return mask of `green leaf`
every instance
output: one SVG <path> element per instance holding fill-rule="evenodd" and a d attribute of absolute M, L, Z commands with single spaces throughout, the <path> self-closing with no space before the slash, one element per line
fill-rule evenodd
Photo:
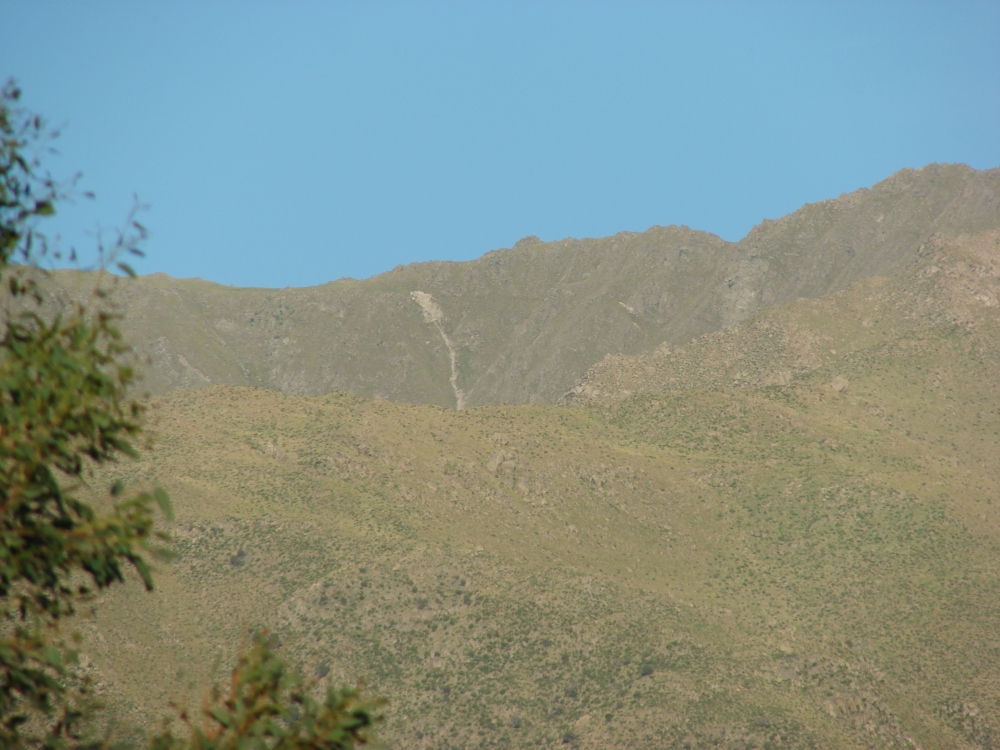
<path fill-rule="evenodd" d="M 172 521 L 174 517 L 172 503 L 166 491 L 159 487 L 156 487 L 153 493 L 154 498 L 164 516 L 168 521 Z"/>
<path fill-rule="evenodd" d="M 45 663 L 60 671 L 62 670 L 62 656 L 58 648 L 52 645 L 45 645 L 42 650 L 42 657 Z"/>
<path fill-rule="evenodd" d="M 210 716 L 222 725 L 229 728 L 233 723 L 233 717 L 231 713 L 223 708 L 217 707 L 210 710 Z"/>

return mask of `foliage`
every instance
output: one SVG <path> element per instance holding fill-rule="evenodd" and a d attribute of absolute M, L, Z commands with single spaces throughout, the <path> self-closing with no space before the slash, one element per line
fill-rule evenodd
<path fill-rule="evenodd" d="M 0 267 L 5 268 L 16 255 L 25 261 L 32 257 L 35 238 L 32 223 L 38 217 L 54 214 L 54 203 L 58 195 L 58 187 L 50 177 L 37 175 L 38 161 L 24 154 L 27 147 L 41 141 L 46 134 L 43 120 L 37 116 L 26 115 L 17 105 L 21 91 L 9 81 L 0 92 L 0 203 Z"/>
<path fill-rule="evenodd" d="M 87 501 L 87 479 L 97 466 L 137 455 L 136 443 L 143 438 L 143 404 L 128 391 L 136 380 L 129 346 L 124 342 L 107 300 L 106 273 L 88 298 L 52 306 L 37 281 L 37 263 L 52 253 L 36 221 L 55 213 L 56 202 L 67 197 L 66 188 L 40 172 L 40 159 L 27 155 L 53 137 L 42 119 L 19 108 L 20 91 L 10 82 L 0 92 L 0 277 L 7 284 L 6 314 L 0 338 L 0 747 L 94 747 L 101 743 L 86 739 L 97 706 L 89 678 L 71 667 L 77 656 L 59 626 L 99 591 L 125 579 L 125 568 L 132 566 L 148 591 L 154 587 L 148 557 L 168 554 L 152 544 L 168 538 L 153 528 L 155 505 L 170 519 L 172 506 L 160 488 L 125 498 L 121 482 L 113 484 L 104 510 Z M 341 748 L 365 741 L 376 717 L 354 691 L 330 692 L 322 704 L 307 696 L 300 679 L 259 642 L 239 657 L 230 697 L 214 695 L 210 718 L 219 726 L 191 732 L 191 746 L 201 748 L 248 747 Z M 137 246 L 146 233 L 133 214 L 110 248 L 98 247 L 101 271 L 113 263 L 130 276 L 135 274 L 120 256 L 140 253 Z M 153 742 L 156 748 L 189 747 L 166 731 Z M 295 706 L 297 719 L 284 726 L 277 720 L 291 716 Z"/>
<path fill-rule="evenodd" d="M 76 656 L 61 637 L 59 625 L 95 592 L 123 579 L 123 565 L 133 566 L 149 590 L 153 585 L 146 556 L 151 541 L 163 535 L 153 531 L 153 508 L 156 503 L 169 515 L 169 501 L 161 489 L 122 500 L 120 484 L 112 488 L 111 511 L 102 514 L 79 496 L 89 467 L 136 454 L 133 443 L 141 434 L 142 404 L 126 394 L 135 377 L 113 315 L 102 307 L 103 291 L 97 288 L 89 301 L 76 302 L 53 314 L 46 314 L 44 294 L 27 270 L 49 251 L 44 239 L 34 227 L 39 218 L 52 215 L 64 189 L 49 176 L 39 176 L 39 160 L 25 154 L 48 139 L 44 121 L 17 108 L 20 92 L 13 84 L 5 85 L 0 102 L 0 277 L 6 281 L 9 294 L 0 347 L 0 633 L 0 744 L 9 747 L 40 745 L 57 747 L 80 740 L 92 708 L 88 679 L 71 679 L 68 666 Z M 134 241 L 141 238 L 141 226 L 138 233 L 120 235 L 116 251 L 135 250 Z"/>
<path fill-rule="evenodd" d="M 176 739 L 168 729 L 151 742 L 151 750 L 235 750 L 247 747 L 271 748 L 275 750 L 344 750 L 369 741 L 371 731 L 378 720 L 373 711 L 380 703 L 364 699 L 358 690 L 327 688 L 325 697 L 321 702 L 310 695 L 310 687 L 275 654 L 265 633 L 256 636 L 251 648 L 241 653 L 232 674 L 228 693 L 223 693 L 217 685 L 207 697 L 202 712 L 200 725 L 184 711 L 181 715 L 189 730 L 189 741 Z"/>

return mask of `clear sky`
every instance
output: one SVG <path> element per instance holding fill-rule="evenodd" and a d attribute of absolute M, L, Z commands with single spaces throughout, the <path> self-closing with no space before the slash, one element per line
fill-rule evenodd
<path fill-rule="evenodd" d="M 1000 2 L 632 2 L 102 2 L 0 1 L 0 77 L 16 76 L 29 107 L 65 128 L 51 169 L 59 176 L 83 171 L 82 187 L 99 195 L 64 211 L 57 221 L 66 242 L 86 253 L 96 224 L 115 226 L 127 212 L 134 193 L 151 206 L 142 218 L 153 232 L 137 269 L 240 285 L 304 286 L 347 276 L 362 278 L 417 260 L 473 258 L 532 233 L 546 240 L 646 230 L 651 225 L 683 224 L 737 240 L 759 221 L 879 181 L 896 170 L 936 162 L 963 162 L 980 169 L 1000 166 Z"/>

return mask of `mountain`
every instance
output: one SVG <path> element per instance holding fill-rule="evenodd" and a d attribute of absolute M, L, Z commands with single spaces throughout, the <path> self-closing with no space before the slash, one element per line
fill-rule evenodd
<path fill-rule="evenodd" d="M 642 233 L 623 232 L 610 238 L 541 242 L 531 237 L 467 263 L 435 262 L 407 265 L 364 281 L 344 280 L 305 289 L 238 289 L 196 280 L 179 280 L 158 274 L 120 285 L 116 295 L 128 338 L 147 361 L 145 386 L 154 394 L 212 383 L 265 387 L 296 395 L 318 395 L 338 389 L 362 396 L 454 407 L 496 403 L 554 403 L 607 354 L 635 354 L 685 342 L 743 321 L 762 308 L 827 294 L 916 258 L 928 238 L 1000 228 L 1000 169 L 978 171 L 959 165 L 932 165 L 919 170 L 904 170 L 870 188 L 805 207 L 780 220 L 763 222 L 737 244 L 683 227 L 654 227 Z"/>
<path fill-rule="evenodd" d="M 163 482 L 174 497 L 176 562 L 160 564 L 157 593 L 145 595 L 134 581 L 108 594 L 83 630 L 82 661 L 124 719 L 152 724 L 178 694 L 179 669 L 194 701 L 214 663 L 218 673 L 248 630 L 270 628 L 284 653 L 327 681 L 366 676 L 372 689 L 391 698 L 383 737 L 398 748 L 715 748 L 994 748 L 1000 744 L 1000 641 L 996 628 L 1000 610 L 1000 465 L 996 449 L 1000 425 L 1000 231 L 973 227 L 971 205 L 994 206 L 984 186 L 995 174 L 946 167 L 895 176 L 889 183 L 764 226 L 738 247 L 700 235 L 708 249 L 677 265 L 702 263 L 721 283 L 700 285 L 689 326 L 729 327 L 636 355 L 607 358 L 570 391 L 568 408 L 544 404 L 492 404 L 460 410 L 338 393 L 308 396 L 226 384 L 170 391 L 153 400 L 156 447 L 139 461 L 107 468 L 92 484 Z M 413 333 L 441 326 L 452 341 L 461 341 L 454 298 L 427 283 L 429 268 L 460 277 L 461 264 L 396 270 L 394 321 L 410 315 Z M 516 285 L 515 261 L 559 255 L 558 247 L 527 244 L 465 266 L 477 270 L 497 261 Z M 624 302 L 636 327 L 660 313 L 623 287 L 600 317 Z M 943 208 L 919 230 L 898 217 L 923 215 L 928 201 Z M 850 209 L 876 223 L 849 231 Z M 248 292 L 203 287 L 235 301 Z M 576 282 L 596 296 L 595 273 Z M 944 219 L 962 212 L 966 234 Z M 675 229 L 647 232 L 654 237 L 683 236 Z M 956 181 L 945 199 L 940 174 Z M 308 308 L 284 311 L 285 326 Z"/>
<path fill-rule="evenodd" d="M 996 260 L 1000 233 L 995 231 L 955 237 L 932 235 L 908 262 L 885 276 L 875 276 L 819 300 L 803 299 L 782 307 L 768 308 L 729 328 L 677 346 L 662 345 L 653 351 L 634 356 L 609 355 L 592 368 L 561 400 L 565 405 L 589 399 L 622 399 L 634 394 L 698 389 L 753 388 L 785 384 L 823 368 L 849 375 L 859 367 L 861 352 L 879 351 L 930 325 L 946 328 L 974 325 L 981 307 L 995 308 L 1000 298 Z"/>

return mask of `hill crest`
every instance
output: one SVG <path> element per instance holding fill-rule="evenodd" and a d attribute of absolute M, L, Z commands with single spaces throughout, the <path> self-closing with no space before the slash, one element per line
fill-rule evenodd
<path fill-rule="evenodd" d="M 733 326 L 767 307 L 823 296 L 912 260 L 928 238 L 1000 228 L 1000 169 L 977 171 L 961 165 L 931 165 L 918 170 L 902 170 L 870 188 L 806 206 L 784 218 L 762 222 L 737 244 L 682 226 L 658 227 L 601 238 L 543 242 L 525 237 L 512 248 L 492 251 L 473 261 L 412 263 L 365 280 L 345 280 L 299 289 L 241 289 L 156 275 L 120 284 L 115 298 L 124 318 L 125 334 L 147 360 L 145 385 L 152 394 L 213 383 L 260 386 L 304 396 L 342 389 L 362 396 L 453 407 L 491 403 L 554 403 L 606 355 L 635 355 Z M 431 300 L 441 312 L 439 320 L 428 321 L 417 298 Z"/>

